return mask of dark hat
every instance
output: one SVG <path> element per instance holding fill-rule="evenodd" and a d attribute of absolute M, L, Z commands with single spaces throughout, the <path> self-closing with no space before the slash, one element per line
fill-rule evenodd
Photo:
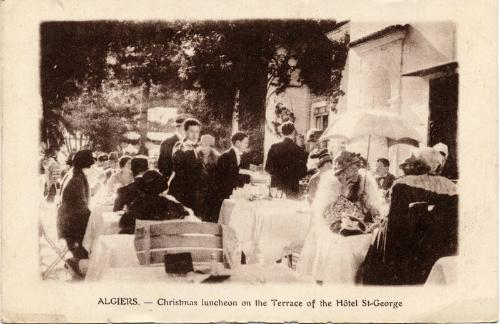
<path fill-rule="evenodd" d="M 400 164 L 399 168 L 402 169 L 405 175 L 420 175 L 428 173 L 430 171 L 430 167 L 426 162 L 421 159 L 418 158 L 413 154 L 408 158 L 401 164 Z"/>
<path fill-rule="evenodd" d="M 101 162 L 108 161 L 109 157 L 108 158 L 108 154 L 104 153 L 102 153 L 97 157 L 97 161 Z"/>
<path fill-rule="evenodd" d="M 94 160 L 93 158 L 92 151 L 90 150 L 82 150 L 75 153 L 72 160 L 72 165 L 73 167 L 82 169 L 83 168 L 88 168 L 94 164 Z"/>
<path fill-rule="evenodd" d="M 175 120 L 175 126 L 178 127 L 182 126 L 182 125 L 187 118 L 185 115 L 178 115 Z"/>
<path fill-rule="evenodd" d="M 360 155 L 355 153 L 346 151 L 341 152 L 336 155 L 334 162 L 335 163 L 334 170 L 335 175 L 337 175 L 345 171 L 348 167 L 352 165 L 356 165 L 361 168 L 363 162 Z"/>
<path fill-rule="evenodd" d="M 324 164 L 329 162 L 332 163 L 333 161 L 331 156 L 327 149 L 322 149 L 318 154 L 319 161 L 317 165 L 317 168 L 321 168 Z"/>
<path fill-rule="evenodd" d="M 157 195 L 166 190 L 168 187 L 167 181 L 165 179 L 158 171 L 154 170 L 147 170 L 143 175 L 138 181 L 138 189 L 147 194 Z"/>
<path fill-rule="evenodd" d="M 291 134 L 295 131 L 295 127 L 293 123 L 291 122 L 286 122 L 281 125 L 281 133 L 286 136 L 290 135 Z"/>
<path fill-rule="evenodd" d="M 306 135 L 306 141 L 309 142 L 316 142 L 321 135 L 322 135 L 323 131 L 316 128 L 313 128 L 309 130 Z"/>

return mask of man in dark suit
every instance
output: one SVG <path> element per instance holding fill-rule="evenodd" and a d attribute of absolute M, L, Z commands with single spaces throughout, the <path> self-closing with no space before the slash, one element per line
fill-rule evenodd
<path fill-rule="evenodd" d="M 196 209 L 199 183 L 201 179 L 202 163 L 198 156 L 197 147 L 201 128 L 201 124 L 197 119 L 189 118 L 183 122 L 183 128 L 186 135 L 184 140 L 176 144 L 173 150 L 172 159 L 172 166 L 173 176 L 168 193 L 174 197 L 185 206 L 192 209 L 196 215 L 197 211 Z"/>
<path fill-rule="evenodd" d="M 265 169 L 271 176 L 271 186 L 276 187 L 284 192 L 288 198 L 298 198 L 299 190 L 299 180 L 305 176 L 307 172 L 307 153 L 294 142 L 295 130 L 294 124 L 290 122 L 286 122 L 281 127 L 281 132 L 284 138 L 283 141 L 272 145 L 269 150 L 266 163 Z"/>
<path fill-rule="evenodd" d="M 239 174 L 242 162 L 242 155 L 248 150 L 249 140 L 248 135 L 242 132 L 237 132 L 231 137 L 232 147 L 223 153 L 219 157 L 215 171 L 215 178 L 217 182 L 218 206 L 221 207 L 223 200 L 230 197 L 234 188 L 242 186 L 250 181 L 249 176 L 247 175 Z"/>
<path fill-rule="evenodd" d="M 159 157 L 157 162 L 158 166 L 158 169 L 166 179 L 168 181 L 172 173 L 172 155 L 174 146 L 180 141 L 184 140 L 184 132 L 182 127 L 185 117 L 179 115 L 175 121 L 176 130 L 174 134 L 170 136 L 163 141 L 160 146 L 160 152 Z"/>
<path fill-rule="evenodd" d="M 118 211 L 123 210 L 123 208 L 131 203 L 136 199 L 139 194 L 137 184 L 137 179 L 141 177 L 148 170 L 149 164 L 148 158 L 145 156 L 137 156 L 131 159 L 131 170 L 134 178 L 133 182 L 127 185 L 122 187 L 117 190 L 117 196 L 114 203 L 113 211 Z"/>

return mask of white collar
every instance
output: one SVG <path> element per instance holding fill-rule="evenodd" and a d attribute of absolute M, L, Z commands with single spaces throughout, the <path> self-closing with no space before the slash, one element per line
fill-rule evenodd
<path fill-rule="evenodd" d="M 192 145 L 193 146 L 197 144 L 197 142 L 193 142 L 190 140 L 186 139 L 184 142 L 185 144 Z"/>
<path fill-rule="evenodd" d="M 237 156 L 241 156 L 243 153 L 244 152 L 241 152 L 238 148 L 233 145 L 232 148 L 235 152 Z"/>

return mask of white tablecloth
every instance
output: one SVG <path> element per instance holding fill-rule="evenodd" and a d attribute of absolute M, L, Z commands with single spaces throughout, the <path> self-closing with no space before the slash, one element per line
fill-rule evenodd
<path fill-rule="evenodd" d="M 93 246 L 93 250 L 90 256 L 89 264 L 86 276 L 86 281 L 98 281 L 108 269 L 116 267 L 140 267 L 139 262 L 135 252 L 134 243 L 134 235 L 118 234 L 112 235 L 100 235 Z"/>
<path fill-rule="evenodd" d="M 119 233 L 120 227 L 119 229 L 120 212 L 113 212 L 113 205 L 107 204 L 94 207 L 91 211 L 84 238 L 83 242 L 83 246 L 86 250 L 90 252 L 97 238 L 101 235 L 115 234 Z"/>
<path fill-rule="evenodd" d="M 301 246 L 303 243 L 308 231 L 311 215 L 308 204 L 304 201 L 285 200 L 258 200 L 254 201 L 226 199 L 223 203 L 219 218 L 219 223 L 227 225 L 234 229 L 240 243 L 241 247 L 247 258 L 247 263 L 264 263 L 269 264 L 274 263 L 281 258 L 285 247 L 296 246 Z"/>
<path fill-rule="evenodd" d="M 332 233 L 328 227 L 324 225 L 314 225 L 311 229 L 308 235 L 301 253 L 297 266 L 297 271 L 301 274 L 307 276 L 311 276 L 317 281 L 321 281 L 327 283 L 336 283 L 351 284 L 355 283 L 356 274 L 365 257 L 372 240 L 372 234 L 367 234 L 348 236 L 344 236 Z"/>
<path fill-rule="evenodd" d="M 432 268 L 425 285 L 447 285 L 451 284 L 456 283 L 457 279 L 456 266 L 457 268 L 457 256 L 449 256 L 438 259 Z"/>
<path fill-rule="evenodd" d="M 243 265 L 228 272 L 231 276 L 226 282 L 239 283 L 259 284 L 268 283 L 311 283 L 311 278 L 302 278 L 294 271 L 282 264 L 266 265 L 255 265 Z M 208 277 L 207 275 L 191 273 L 184 277 L 173 277 L 166 274 L 163 266 L 156 267 L 122 268 L 111 268 L 106 271 L 101 278 L 102 281 L 135 282 L 142 282 L 147 279 L 148 282 L 185 282 L 198 283 Z"/>

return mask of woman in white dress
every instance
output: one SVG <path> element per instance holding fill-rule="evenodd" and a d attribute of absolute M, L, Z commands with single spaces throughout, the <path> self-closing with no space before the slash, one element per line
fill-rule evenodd
<path fill-rule="evenodd" d="M 379 189 L 375 180 L 367 170 L 361 169 L 362 160 L 359 155 L 351 152 L 343 151 L 336 156 L 333 169 L 324 173 L 319 183 L 316 196 L 312 204 L 313 212 L 313 217 L 310 229 L 305 241 L 297 267 L 297 271 L 304 275 L 312 276 L 319 281 L 354 282 L 356 264 L 363 262 L 364 255 L 359 261 L 356 257 L 356 251 L 361 251 L 369 246 L 370 238 L 366 235 L 347 238 L 330 231 L 331 219 L 326 211 L 330 205 L 334 204 L 342 196 L 360 208 L 364 222 L 368 224 L 377 224 L 387 213 L 388 206 L 384 203 L 383 194 Z"/>

